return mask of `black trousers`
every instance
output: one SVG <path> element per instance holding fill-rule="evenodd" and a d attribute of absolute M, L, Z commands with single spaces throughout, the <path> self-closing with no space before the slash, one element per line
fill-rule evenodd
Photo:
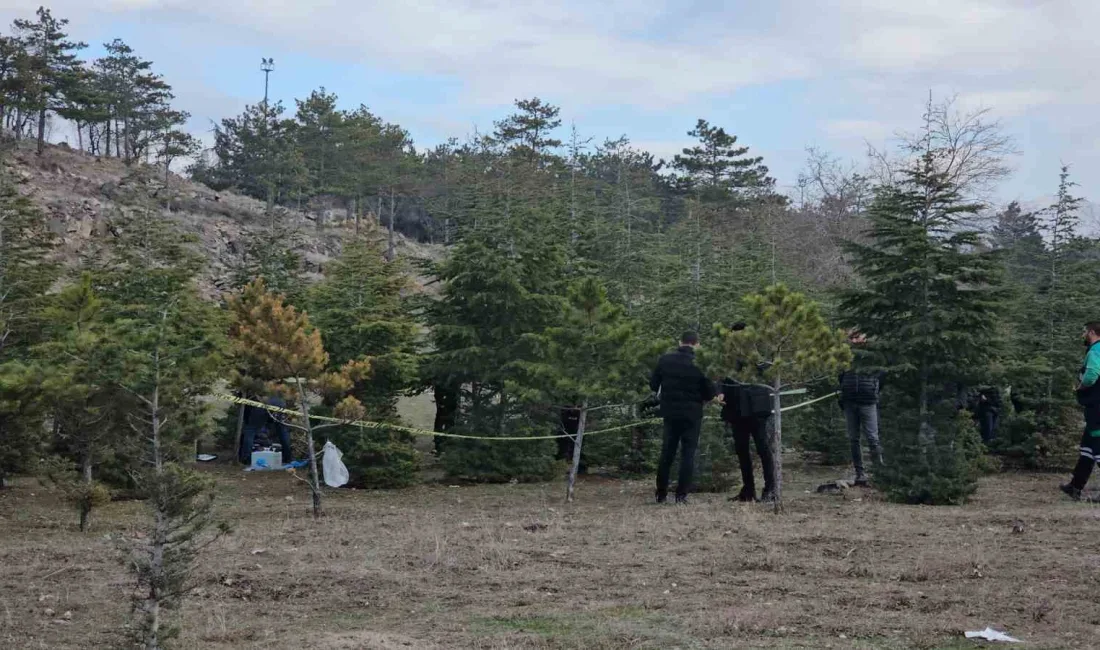
<path fill-rule="evenodd" d="M 678 498 L 687 496 L 692 486 L 695 458 L 699 442 L 702 420 L 690 418 L 665 418 L 664 423 L 664 436 L 657 477 L 657 495 L 663 497 L 667 495 L 669 486 L 671 467 L 679 449 L 680 455 L 680 465 L 676 493 Z"/>
<path fill-rule="evenodd" d="M 1091 436 L 1090 429 L 1086 428 L 1079 447 L 1080 455 L 1072 476 L 1071 485 L 1079 490 L 1084 489 L 1100 454 L 1100 436 Z"/>
<path fill-rule="evenodd" d="M 731 433 L 734 443 L 734 448 L 739 462 L 742 478 L 742 495 L 750 495 L 755 496 L 755 484 L 752 457 L 750 447 L 750 439 L 755 443 L 756 449 L 761 460 L 764 479 L 764 492 L 768 493 L 774 489 L 774 468 L 773 459 L 767 437 L 767 418 L 735 418 L 726 423 L 727 430 Z"/>

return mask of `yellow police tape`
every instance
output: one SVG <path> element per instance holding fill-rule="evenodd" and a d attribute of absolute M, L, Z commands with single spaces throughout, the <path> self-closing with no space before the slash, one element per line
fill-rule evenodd
<path fill-rule="evenodd" d="M 544 440 L 566 438 L 573 438 L 573 434 L 566 434 L 535 436 L 479 436 L 431 431 L 381 422 L 358 420 L 354 421 L 331 417 L 310 414 L 310 419 L 330 423 L 369 429 L 385 429 L 408 433 L 413 435 L 478 440 L 509 441 Z M 220 400 L 240 405 L 245 405 L 263 409 L 270 412 L 302 417 L 300 411 L 270 405 L 260 402 L 226 394 L 218 394 L 214 396 Z M 643 425 L 662 423 L 661 417 L 652 419 L 640 420 L 617 426 L 593 431 L 586 431 L 584 435 L 589 436 L 624 430 Z M 782 408 L 780 412 L 786 412 L 807 406 L 835 396 L 835 392 L 818 398 L 787 407 Z"/>

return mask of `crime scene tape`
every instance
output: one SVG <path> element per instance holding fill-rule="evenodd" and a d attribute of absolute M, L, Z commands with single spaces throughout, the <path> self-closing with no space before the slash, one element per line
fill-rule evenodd
<path fill-rule="evenodd" d="M 438 432 L 381 422 L 362 420 L 346 420 L 338 418 L 310 414 L 309 419 L 317 421 L 369 429 L 385 429 L 403 432 L 413 435 L 478 440 L 507 441 L 542 440 L 573 438 L 571 433 L 537 436 L 481 436 L 443 432 Z M 270 412 L 301 417 L 301 411 L 279 407 L 248 399 L 226 394 L 216 394 L 214 397 L 222 401 L 259 408 Z M 639 426 L 661 423 L 662 418 L 650 418 L 608 428 L 584 432 L 585 437 L 625 430 Z M 782 408 L 781 413 L 795 410 L 835 396 L 839 393 L 834 392 L 827 395 L 787 407 Z"/>

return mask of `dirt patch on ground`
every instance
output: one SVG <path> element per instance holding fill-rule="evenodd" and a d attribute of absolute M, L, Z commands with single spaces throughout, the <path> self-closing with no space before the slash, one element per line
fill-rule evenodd
<path fill-rule="evenodd" d="M 993 625 L 1039 648 L 1096 648 L 1100 623 L 1096 597 L 1100 575 L 1100 508 L 1061 499 L 1054 475 L 1007 475 L 985 479 L 972 505 L 948 508 L 908 507 L 882 503 L 871 490 L 811 495 L 818 482 L 836 476 L 803 467 L 789 473 L 787 513 L 776 517 L 765 506 L 728 503 L 724 495 L 699 495 L 689 507 L 651 505 L 649 482 L 581 482 L 574 506 L 563 505 L 563 485 L 450 487 L 428 486 L 397 492 L 334 491 L 326 498 L 327 518 L 314 524 L 301 483 L 284 474 L 246 474 L 230 467 L 218 467 L 221 507 L 237 529 L 202 558 L 177 645 L 187 648 L 755 648 L 970 648 L 961 631 Z M 123 642 L 132 583 L 119 559 L 117 539 L 136 533 L 144 515 L 141 502 L 117 502 L 101 510 L 89 535 L 75 531 L 75 515 L 34 483 L 24 482 L 0 495 L 0 646 L 18 648 L 116 647 Z"/>

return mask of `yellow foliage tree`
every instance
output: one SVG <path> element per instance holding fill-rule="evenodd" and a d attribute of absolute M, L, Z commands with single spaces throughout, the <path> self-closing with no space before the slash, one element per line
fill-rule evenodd
<path fill-rule="evenodd" d="M 241 294 L 230 298 L 229 303 L 233 318 L 230 335 L 236 355 L 250 375 L 280 378 L 276 382 L 292 388 L 297 395 L 301 424 L 287 423 L 306 433 L 309 465 L 309 483 L 312 495 L 314 517 L 319 517 L 322 512 L 320 481 L 313 434 L 330 425 L 312 426 L 309 417 L 309 396 L 312 392 L 332 401 L 340 400 L 336 409 L 337 416 L 348 421 L 363 418 L 364 410 L 358 400 L 350 396 L 339 399 L 360 379 L 369 372 L 369 362 L 362 360 L 351 361 L 335 373 L 325 371 L 329 357 L 324 349 L 320 332 L 310 324 L 308 314 L 286 304 L 283 296 L 269 292 L 260 278 L 245 287 Z"/>

